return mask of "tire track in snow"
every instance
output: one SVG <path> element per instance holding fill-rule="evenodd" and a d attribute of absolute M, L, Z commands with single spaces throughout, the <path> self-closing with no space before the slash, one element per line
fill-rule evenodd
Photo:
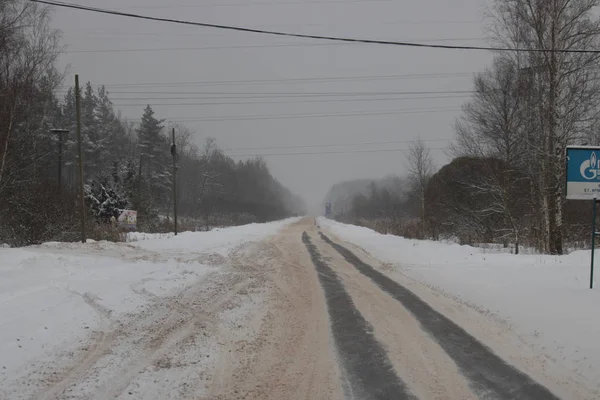
<path fill-rule="evenodd" d="M 490 400 L 509 400 L 513 399 L 526 400 L 558 400 L 557 396 L 525 374 L 507 363 L 462 328 L 434 309 L 412 292 L 366 263 L 345 247 L 333 242 L 320 231 L 321 238 L 339 253 L 360 272 L 371 279 L 375 284 L 402 304 L 406 309 L 410 311 L 421 324 L 423 330 L 430 334 L 456 363 L 460 370 L 471 383 L 472 388 L 481 399 Z"/>
<path fill-rule="evenodd" d="M 60 398 L 70 386 L 75 384 L 78 380 L 83 379 L 88 369 L 92 367 L 98 360 L 108 353 L 115 338 L 119 335 L 119 331 L 114 329 L 114 325 L 111 319 L 111 310 L 101 305 L 98 297 L 90 293 L 81 294 L 75 291 L 70 290 L 68 291 L 74 295 L 81 297 L 83 301 L 97 313 L 101 318 L 105 320 L 106 326 L 105 330 L 101 330 L 93 334 L 91 343 L 87 348 L 80 360 L 60 374 L 54 377 L 55 381 L 42 393 L 33 397 L 40 400 Z"/>
<path fill-rule="evenodd" d="M 384 348 L 374 337 L 372 328 L 357 309 L 336 273 L 327 265 L 305 231 L 301 237 L 317 270 L 320 282 L 324 291 L 331 321 L 331 327 L 344 372 L 346 381 L 350 387 L 347 394 L 349 398 L 365 400 L 417 399 L 409 391 L 406 385 L 396 374 Z"/>

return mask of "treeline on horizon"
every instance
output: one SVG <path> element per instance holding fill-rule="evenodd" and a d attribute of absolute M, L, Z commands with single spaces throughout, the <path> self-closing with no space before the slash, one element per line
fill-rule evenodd
<path fill-rule="evenodd" d="M 177 150 L 177 186 L 178 210 L 183 230 L 275 220 L 305 212 L 304 202 L 272 176 L 265 161 L 261 157 L 237 162 L 219 149 L 215 140 L 207 137 L 201 146 L 194 143 L 194 132 L 180 124 L 167 125 L 153 110 L 150 104 L 142 111 L 139 121 L 125 120 L 112 104 L 108 91 L 100 84 L 96 89 L 88 82 L 80 89 L 83 159 L 84 163 L 86 219 L 90 237 L 98 239 L 116 239 L 120 236 L 110 228 L 111 217 L 118 218 L 122 210 L 130 209 L 138 211 L 138 230 L 153 232 L 173 230 L 173 160 L 171 154 L 171 129 L 175 129 Z M 66 78 L 57 68 L 57 61 L 62 49 L 60 32 L 50 27 L 49 8 L 29 2 L 8 0 L 0 3 L 0 242 L 16 246 L 55 240 L 77 240 L 80 221 L 75 91 L 73 87 L 65 91 Z M 66 129 L 69 133 L 52 133 L 55 128 Z"/>

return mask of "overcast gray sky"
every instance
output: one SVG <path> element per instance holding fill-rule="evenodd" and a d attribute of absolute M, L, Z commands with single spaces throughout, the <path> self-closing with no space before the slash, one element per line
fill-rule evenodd
<path fill-rule="evenodd" d="M 68 52 L 61 57 L 61 65 L 68 68 L 68 80 L 77 72 L 81 80 L 106 85 L 115 104 L 129 119 L 138 119 L 146 102 L 152 104 L 159 117 L 186 124 L 196 132 L 195 141 L 200 145 L 206 137 L 215 137 L 220 147 L 237 160 L 253 154 L 274 154 L 265 157 L 275 176 L 285 185 L 304 198 L 310 206 L 319 205 L 332 183 L 355 178 L 377 178 L 392 174 L 405 174 L 407 143 L 419 136 L 428 143 L 438 166 L 448 161 L 445 151 L 453 137 L 453 123 L 468 94 L 397 94 L 401 92 L 443 92 L 472 90 L 472 73 L 482 70 L 491 61 L 492 55 L 484 52 L 420 49 L 375 45 L 334 43 L 160 23 L 65 9 L 55 9 L 54 24 L 62 30 Z M 477 45 L 485 44 L 482 0 L 184 0 L 72 0 L 77 3 L 149 15 L 197 21 L 306 33 L 380 39 Z"/>

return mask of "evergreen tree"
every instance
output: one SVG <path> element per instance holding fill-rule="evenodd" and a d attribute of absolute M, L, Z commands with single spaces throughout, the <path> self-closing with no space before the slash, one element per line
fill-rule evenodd
<path fill-rule="evenodd" d="M 166 139 L 162 134 L 164 120 L 159 120 L 155 118 L 153 109 L 149 105 L 145 108 L 138 131 L 140 158 L 142 175 L 147 181 L 149 192 L 152 197 L 156 200 L 158 205 L 167 206 L 169 195 L 170 179 L 170 175 L 168 171 L 169 159 L 169 147 Z"/>
<path fill-rule="evenodd" d="M 129 201 L 119 191 L 118 185 L 105 179 L 100 180 L 95 180 L 85 187 L 85 198 L 97 222 L 108 223 L 113 216 L 116 220 L 119 217 L 122 211 L 129 208 Z"/>
<path fill-rule="evenodd" d="M 84 171 L 87 177 L 92 177 L 101 172 L 101 162 L 102 144 L 98 129 L 98 121 L 96 117 L 96 111 L 98 99 L 94 93 L 91 83 L 87 81 L 83 94 L 81 94 L 81 114 L 82 144 L 84 155 Z"/>
<path fill-rule="evenodd" d="M 95 113 L 98 125 L 99 141 L 97 145 L 98 156 L 100 157 L 102 169 L 109 168 L 114 161 L 122 159 L 127 156 L 129 156 L 128 151 L 129 150 L 127 140 L 125 133 L 125 127 L 116 115 L 114 109 L 113 105 L 104 86 L 102 86 L 98 89 L 97 102 Z"/>

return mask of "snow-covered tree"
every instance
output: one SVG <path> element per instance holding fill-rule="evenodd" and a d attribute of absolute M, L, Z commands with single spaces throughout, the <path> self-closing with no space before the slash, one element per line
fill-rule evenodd
<path fill-rule="evenodd" d="M 142 175 L 147 182 L 149 191 L 159 204 L 166 207 L 169 196 L 170 180 L 169 166 L 170 164 L 169 153 L 169 148 L 166 138 L 162 135 L 163 128 L 162 124 L 165 120 L 160 120 L 156 118 L 153 109 L 148 105 L 145 109 L 139 126 L 137 130 L 138 134 L 138 144 L 140 155 L 140 170 Z"/>
<path fill-rule="evenodd" d="M 85 187 L 85 197 L 92 214 L 97 222 L 109 223 L 112 217 L 118 218 L 122 211 L 129 208 L 129 203 L 118 191 L 114 185 L 110 185 L 107 181 L 103 182 L 97 181 L 93 181 Z"/>

